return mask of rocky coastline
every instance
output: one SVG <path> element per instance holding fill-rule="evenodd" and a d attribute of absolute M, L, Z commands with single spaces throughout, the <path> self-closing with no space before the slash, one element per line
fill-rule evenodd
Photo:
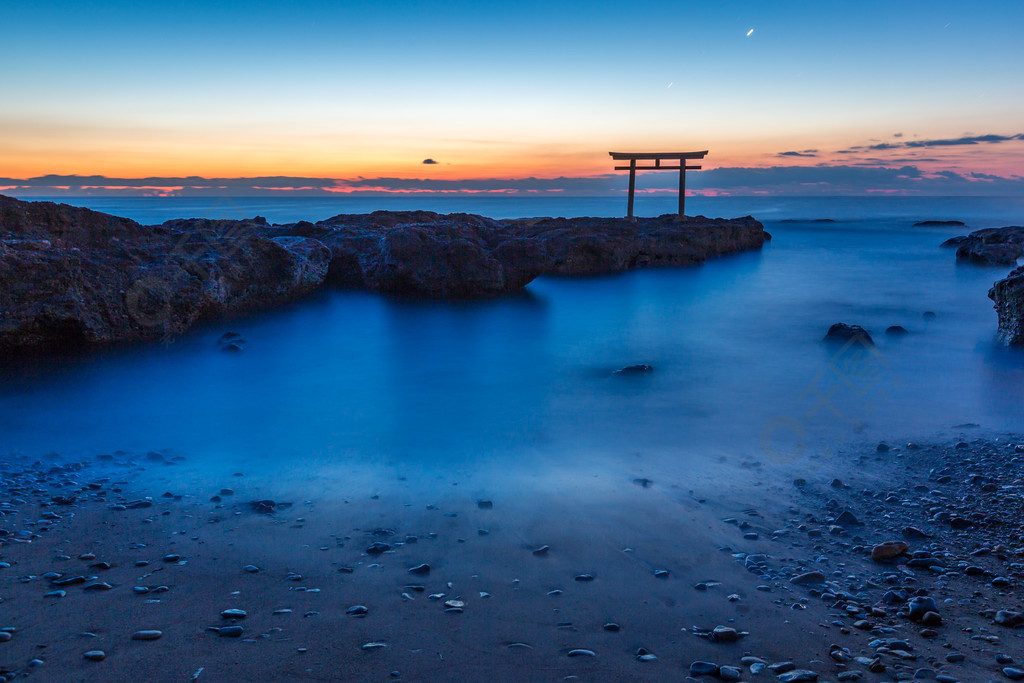
<path fill-rule="evenodd" d="M 197 322 L 296 300 L 325 285 L 439 299 L 493 296 L 518 291 L 540 275 L 599 275 L 637 268 L 696 264 L 713 257 L 759 248 L 770 237 L 751 216 L 731 220 L 669 215 L 635 220 L 600 218 L 546 218 L 500 221 L 470 214 L 440 214 L 424 211 L 339 215 L 323 221 L 273 225 L 259 217 L 242 220 L 180 219 L 153 226 L 79 207 L 47 202 L 27 202 L 0 196 L 0 349 L 68 349 L 113 342 L 150 339 L 182 333 Z"/>
<path fill-rule="evenodd" d="M 1015 266 L 1024 254 L 1024 226 L 1007 226 L 1009 227 L 981 229 L 964 236 L 958 236 L 945 241 L 942 246 L 956 249 L 957 262 L 985 266 Z M 1016 347 L 1024 346 L 1024 267 L 1017 267 L 1004 278 L 997 281 L 987 294 L 993 301 L 998 317 L 997 336 L 1002 345 Z"/>

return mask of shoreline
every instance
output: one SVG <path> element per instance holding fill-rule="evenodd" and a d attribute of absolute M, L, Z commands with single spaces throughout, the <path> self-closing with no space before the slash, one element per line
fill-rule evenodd
<path fill-rule="evenodd" d="M 110 460 L 58 468 L 31 458 L 9 458 L 3 478 L 3 545 L 0 549 L 3 628 L 15 628 L 0 650 L 5 675 L 30 672 L 35 679 L 116 678 L 142 666 L 176 680 L 218 681 L 263 676 L 301 680 L 373 679 L 514 680 L 527 671 L 536 680 L 681 680 L 700 661 L 741 671 L 716 669 L 717 680 L 750 680 L 758 656 L 768 665 L 788 661 L 822 680 L 887 680 L 925 668 L 952 681 L 1007 680 L 995 655 L 1020 659 L 1022 631 L 993 623 L 998 610 L 1021 611 L 1018 589 L 1024 537 L 1009 505 L 1019 505 L 1024 467 L 1016 438 L 1005 441 L 980 440 L 849 451 L 795 486 L 792 466 L 748 463 L 749 481 L 723 488 L 713 483 L 630 478 L 591 501 L 551 494 L 514 500 L 479 498 L 479 493 L 442 481 L 432 497 L 404 489 L 400 478 L 389 488 L 291 500 L 268 515 L 249 504 L 274 492 L 250 486 L 245 476 L 183 488 L 180 470 L 190 463 L 162 454 L 115 454 Z M 885 597 L 893 588 L 922 592 L 935 599 L 942 624 L 928 627 L 897 615 L 904 604 Z M 910 552 L 935 557 L 942 570 L 908 565 L 914 554 L 886 564 L 871 561 L 871 548 L 886 541 L 906 541 Z M 923 497 L 958 518 L 983 517 L 964 529 L 939 521 L 916 501 Z M 792 578 L 815 570 L 826 580 L 794 584 Z M 834 528 L 842 510 L 850 510 L 859 523 Z M 163 631 L 156 641 L 131 640 L 141 630 Z M 931 538 L 906 538 L 899 532 L 911 525 Z M 247 612 L 242 620 L 219 617 L 230 608 Z M 392 546 L 381 554 L 366 553 L 376 542 Z M 84 581 L 56 587 L 57 580 L 81 576 Z M 764 680 L 803 680 L 764 672 Z M 950 653 L 964 653 L 964 661 L 946 661 Z M 84 658 L 102 649 L 104 662 Z M 995 578 L 1006 578 L 1010 586 L 991 586 Z M 703 635 L 722 626 L 715 641 Z M 347 613 L 360 604 L 366 615 Z M 407 571 L 426 562 L 430 570 Z"/>

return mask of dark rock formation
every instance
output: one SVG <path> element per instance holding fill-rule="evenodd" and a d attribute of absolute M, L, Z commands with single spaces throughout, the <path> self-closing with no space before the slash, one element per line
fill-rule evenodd
<path fill-rule="evenodd" d="M 1024 346 L 1024 265 L 1014 270 L 1005 278 L 996 282 L 987 295 L 995 302 L 995 306 L 998 316 L 998 336 L 1001 342 L 1008 346 Z"/>
<path fill-rule="evenodd" d="M 760 247 L 769 237 L 752 217 L 730 220 L 666 216 L 643 219 L 541 219 L 498 221 L 470 214 L 443 215 L 424 211 L 339 215 L 322 222 L 270 225 L 261 217 L 243 220 L 177 219 L 154 227 L 82 208 L 46 202 L 23 202 L 0 195 L 0 348 L 70 347 L 94 343 L 151 338 L 182 332 L 199 320 L 290 301 L 326 283 L 399 294 L 443 298 L 488 296 L 519 290 L 540 274 L 591 275 L 640 267 L 697 264 L 709 257 Z"/>
<path fill-rule="evenodd" d="M 637 365 L 632 365 L 623 367 L 615 371 L 611 374 L 621 376 L 627 376 L 642 375 L 652 373 L 654 369 L 652 366 L 645 364 L 641 364 Z"/>
<path fill-rule="evenodd" d="M 957 260 L 982 265 L 1015 265 L 1017 261 L 1024 253 L 1024 226 L 1011 226 L 1002 228 L 991 228 L 976 231 L 967 236 L 959 243 L 956 253 Z"/>
<path fill-rule="evenodd" d="M 954 227 L 965 226 L 964 222 L 956 220 L 927 220 L 914 223 L 914 227 Z"/>
<path fill-rule="evenodd" d="M 173 221 L 161 226 L 141 226 L 133 221 L 71 206 L 46 202 L 23 202 L 0 195 L 0 347 L 54 347 L 62 349 L 93 343 L 152 338 L 185 330 L 200 319 L 251 308 L 264 307 L 299 297 L 319 285 L 326 275 L 330 254 L 323 245 L 308 239 L 263 236 L 251 228 L 239 228 L 236 221 Z"/>
<path fill-rule="evenodd" d="M 853 340 L 857 340 L 867 345 L 873 345 L 873 340 L 868 332 L 860 326 L 843 323 L 836 323 L 831 326 L 824 338 L 823 341 L 831 343 L 845 343 Z"/>
<path fill-rule="evenodd" d="M 595 218 L 548 218 L 515 220 L 508 223 L 515 233 L 541 246 L 550 258 L 546 273 L 565 275 L 594 275 L 623 271 L 639 267 L 678 266 L 704 262 L 707 257 L 760 248 L 769 236 L 759 222 L 750 217 L 729 220 L 698 217 L 680 218 L 672 213 L 655 218 L 639 218 L 634 222 L 623 219 Z"/>
<path fill-rule="evenodd" d="M 288 234 L 300 233 L 313 236 L 331 250 L 332 258 L 327 278 L 333 284 L 395 293 L 448 298 L 499 294 L 519 290 L 543 272 L 546 266 L 545 254 L 535 244 L 512 233 L 504 223 L 471 214 L 440 214 L 424 211 L 396 212 L 379 211 L 369 214 L 342 214 L 316 224 L 301 223 L 287 227 Z"/>
<path fill-rule="evenodd" d="M 896 337 L 905 336 L 909 334 L 909 333 L 903 326 L 897 325 L 889 326 L 886 330 L 886 335 Z"/>

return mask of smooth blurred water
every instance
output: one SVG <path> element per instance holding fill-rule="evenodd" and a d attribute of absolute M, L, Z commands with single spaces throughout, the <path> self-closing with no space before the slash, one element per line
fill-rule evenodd
<path fill-rule="evenodd" d="M 453 467 L 510 472 L 529 468 L 627 462 L 639 453 L 683 471 L 721 453 L 787 461 L 844 443 L 948 434 L 957 424 L 975 422 L 985 431 L 1020 431 L 1024 424 L 1024 353 L 1002 350 L 994 344 L 996 321 L 987 289 L 1009 269 L 956 266 L 953 252 L 938 245 L 964 228 L 911 227 L 915 219 L 962 219 L 973 228 L 1024 222 L 1024 200 L 961 200 L 753 200 L 716 203 L 720 213 L 755 213 L 775 237 L 762 251 L 714 260 L 699 267 L 647 270 L 600 278 L 540 278 L 519 295 L 478 302 L 414 302 L 364 293 L 325 291 L 285 309 L 209 326 L 172 341 L 112 350 L 61 361 L 6 364 L 0 382 L 0 452 L 75 454 L 168 448 L 201 459 L 273 463 L 284 470 L 321 471 L 367 465 L 429 471 Z M 820 342 L 830 324 L 841 321 L 863 325 L 873 333 L 878 348 L 855 357 Z M 458 204 L 450 208 L 500 215 L 583 213 L 575 203 L 542 206 L 521 201 L 510 208 Z M 249 343 L 240 355 L 218 352 L 216 338 L 227 329 L 241 332 Z M 636 377 L 613 376 L 615 368 L 638 363 L 652 364 L 654 373 Z M 245 208 L 250 214 L 298 217 L 275 202 Z M 145 220 L 168 208 L 139 205 L 126 213 Z M 898 340 L 883 333 L 887 325 L 904 325 L 911 334 Z M 836 223 L 782 221 L 794 217 L 839 219 Z"/>

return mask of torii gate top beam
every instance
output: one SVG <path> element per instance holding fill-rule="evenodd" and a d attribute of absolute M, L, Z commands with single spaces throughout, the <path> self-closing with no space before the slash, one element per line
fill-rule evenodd
<path fill-rule="evenodd" d="M 689 152 L 608 152 L 614 161 L 629 161 L 629 166 L 614 166 L 615 170 L 629 170 L 630 174 L 628 196 L 627 217 L 633 217 L 633 210 L 635 187 L 635 174 L 637 170 L 679 170 L 679 216 L 685 215 L 685 170 L 700 170 L 700 165 L 687 165 L 685 161 L 702 159 L 707 155 L 708 150 Z M 640 166 L 636 165 L 638 160 L 653 161 L 654 165 Z M 669 161 L 675 161 L 679 165 L 661 165 L 662 160 Z"/>

